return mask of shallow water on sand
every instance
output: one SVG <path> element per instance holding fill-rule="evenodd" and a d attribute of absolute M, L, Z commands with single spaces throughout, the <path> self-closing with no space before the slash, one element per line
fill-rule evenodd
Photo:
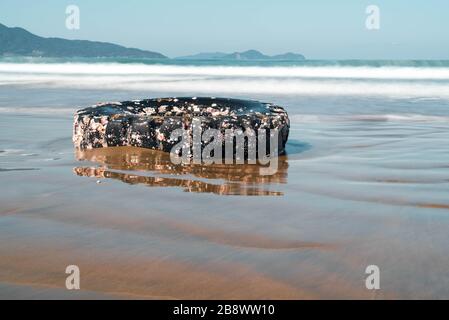
<path fill-rule="evenodd" d="M 175 95 L 177 92 L 156 92 L 26 88 L 14 86 L 0 86 L 0 297 L 19 298 L 32 297 L 55 298 L 64 290 L 67 265 L 75 264 L 81 268 L 81 290 L 72 297 L 103 298 L 386 298 L 449 298 L 449 147 L 449 102 L 441 99 L 366 97 L 241 94 L 236 97 L 260 99 L 286 106 L 292 121 L 287 155 L 280 158 L 277 174 L 267 177 L 258 176 L 255 166 L 173 167 L 165 154 L 132 148 L 120 148 L 75 152 L 71 140 L 72 114 L 77 107 L 103 101 Z M 365 268 L 373 263 L 381 269 L 381 290 L 374 292 L 365 289 Z M 72 294 L 64 291 L 63 299 Z"/>

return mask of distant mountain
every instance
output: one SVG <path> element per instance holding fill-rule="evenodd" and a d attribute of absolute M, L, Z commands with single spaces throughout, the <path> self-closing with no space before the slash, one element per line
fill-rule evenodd
<path fill-rule="evenodd" d="M 263 60 L 268 59 L 271 57 L 265 55 L 260 52 L 256 50 L 247 50 L 249 51 L 239 52 L 235 52 L 224 57 L 224 59 L 233 60 Z"/>
<path fill-rule="evenodd" d="M 70 40 L 59 38 L 46 38 L 35 35 L 22 28 L 10 28 L 0 24 L 0 55 L 17 56 L 62 57 L 118 57 L 141 58 L 163 59 L 167 57 L 159 53 L 132 48 L 128 48 L 118 45 L 110 43 L 82 40 Z"/>
<path fill-rule="evenodd" d="M 201 53 L 189 56 L 179 57 L 175 59 L 194 60 L 218 60 L 216 59 L 225 60 L 304 60 L 305 58 L 303 55 L 294 53 L 287 53 L 278 55 L 270 56 L 264 54 L 256 50 L 250 50 L 242 52 L 236 52 L 229 54 L 220 52 L 206 53 Z"/>

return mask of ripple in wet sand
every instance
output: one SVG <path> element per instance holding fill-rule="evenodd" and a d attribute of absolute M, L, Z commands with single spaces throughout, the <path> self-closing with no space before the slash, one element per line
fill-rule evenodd
<path fill-rule="evenodd" d="M 0 168 L 0 172 L 4 172 L 19 171 L 30 171 L 41 170 L 38 168 L 12 168 L 10 169 Z"/>

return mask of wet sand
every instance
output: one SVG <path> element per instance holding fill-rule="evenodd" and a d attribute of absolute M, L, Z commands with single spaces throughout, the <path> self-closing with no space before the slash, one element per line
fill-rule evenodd
<path fill-rule="evenodd" d="M 71 141 L 71 111 L 62 114 L 16 112 L 0 113 L 0 298 L 129 299 L 317 299 L 449 298 L 449 197 L 449 160 L 447 123 L 439 121 L 382 121 L 344 116 L 306 117 L 291 109 L 292 126 L 287 155 L 279 159 L 279 169 L 274 176 L 259 176 L 257 166 L 173 166 L 164 153 L 133 148 L 116 148 L 79 152 L 73 149 Z M 81 292 L 65 291 L 66 265 L 77 264 L 81 270 Z M 375 292 L 365 289 L 365 267 L 371 264 L 379 265 L 381 272 L 381 290 Z M 297 97 L 276 101 L 292 107 L 299 101 Z M 60 101 L 58 91 L 53 101 Z"/>

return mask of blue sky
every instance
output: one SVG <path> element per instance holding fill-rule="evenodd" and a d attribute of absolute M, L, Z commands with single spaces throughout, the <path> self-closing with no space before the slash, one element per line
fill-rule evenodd
<path fill-rule="evenodd" d="M 312 59 L 449 59 L 449 0 L 412 1 L 408 0 L 347 0 L 343 1 L 327 0 L 302 1 L 294 0 L 155 0 L 129 0 L 125 1 L 87 0 L 0 0 L 0 22 L 9 26 L 21 26 L 41 36 L 55 36 L 67 38 L 106 41 L 139 48 L 157 51 L 172 57 L 206 51 L 221 51 L 230 52 L 251 49 L 257 49 L 269 54 L 291 51 L 302 53 Z M 65 7 L 70 4 L 78 5 L 81 12 L 81 30 L 67 30 L 65 26 Z M 370 31 L 365 28 L 366 6 L 376 4 L 381 10 L 380 30 Z"/>

